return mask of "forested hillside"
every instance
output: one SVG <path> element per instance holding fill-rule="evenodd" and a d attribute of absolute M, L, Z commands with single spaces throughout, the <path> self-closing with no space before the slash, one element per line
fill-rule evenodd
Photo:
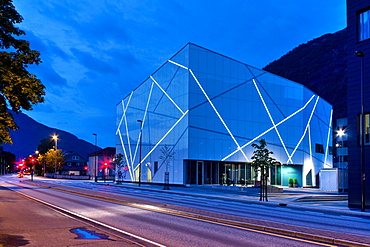
<path fill-rule="evenodd" d="M 299 46 L 294 49 L 285 55 L 269 64 L 263 69 L 270 72 L 300 83 L 306 86 L 333 105 L 334 113 L 334 119 L 347 116 L 347 91 L 346 58 L 346 29 L 332 34 L 327 34 Z"/>

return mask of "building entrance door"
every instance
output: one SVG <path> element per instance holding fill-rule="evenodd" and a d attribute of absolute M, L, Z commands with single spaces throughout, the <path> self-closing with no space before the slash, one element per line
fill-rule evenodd
<path fill-rule="evenodd" d="M 204 169 L 204 165 L 203 161 L 197 161 L 197 185 L 203 185 L 204 183 L 203 179 Z"/>

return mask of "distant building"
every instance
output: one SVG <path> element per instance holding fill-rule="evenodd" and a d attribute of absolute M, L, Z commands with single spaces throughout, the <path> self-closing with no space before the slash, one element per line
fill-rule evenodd
<path fill-rule="evenodd" d="M 199 185 L 232 183 L 243 185 L 252 183 L 255 175 L 251 165 L 251 157 L 254 150 L 251 144 L 256 143 L 261 139 L 265 139 L 274 157 L 282 163 L 271 168 L 269 179 L 270 184 L 288 186 L 288 178 L 297 178 L 300 186 L 318 186 L 318 175 L 321 168 L 332 168 L 332 106 L 318 95 L 302 85 L 237 61 L 193 44 L 189 43 L 165 63 L 117 105 L 117 152 L 125 155 L 125 163 L 117 173 L 122 174 L 125 181 L 138 181 L 141 173 L 141 181 L 145 182 L 164 183 L 165 173 L 169 171 L 169 183 L 174 184 L 195 184 Z"/>
<path fill-rule="evenodd" d="M 88 155 L 89 160 L 88 163 L 88 175 L 90 175 L 90 178 L 93 179 L 98 175 L 98 179 L 103 179 L 107 177 L 111 177 L 114 176 L 115 172 L 115 168 L 112 162 L 116 152 L 116 149 L 112 147 L 109 147 L 102 149 Z"/>
<path fill-rule="evenodd" d="M 369 0 L 347 0 L 347 9 L 348 53 L 347 63 L 348 75 L 348 130 L 348 161 L 349 181 L 348 186 L 349 206 L 358 208 L 365 204 L 366 208 L 370 208 L 370 120 L 370 4 Z M 364 110 L 364 125 L 361 124 L 361 120 L 362 106 Z M 361 92 L 363 92 L 363 105 L 361 99 Z M 364 181 L 364 191 L 362 188 L 362 181 Z M 362 167 L 365 167 L 365 173 L 362 172 Z M 363 152 L 361 152 L 361 144 L 363 144 Z M 361 83 L 364 87 L 361 91 Z M 364 202 L 361 198 L 365 198 Z M 357 55 L 354 54 L 357 50 Z"/>
<path fill-rule="evenodd" d="M 61 169 L 60 172 L 61 175 L 87 175 L 87 160 L 77 153 L 73 152 L 67 152 L 65 155 L 64 164 Z"/>

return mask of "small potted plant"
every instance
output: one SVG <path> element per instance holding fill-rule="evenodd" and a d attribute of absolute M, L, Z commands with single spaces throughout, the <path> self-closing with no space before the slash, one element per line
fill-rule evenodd
<path fill-rule="evenodd" d="M 294 178 L 293 181 L 293 187 L 298 187 L 298 182 L 297 178 Z"/>
<path fill-rule="evenodd" d="M 288 185 L 289 187 L 293 187 L 293 178 L 288 178 Z"/>

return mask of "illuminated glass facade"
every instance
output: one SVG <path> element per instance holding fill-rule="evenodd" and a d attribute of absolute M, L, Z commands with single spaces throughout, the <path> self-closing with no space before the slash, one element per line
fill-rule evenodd
<path fill-rule="evenodd" d="M 193 44 L 189 43 L 120 102 L 117 106 L 117 153 L 122 153 L 125 157 L 125 164 L 117 172 L 117 180 L 138 181 L 140 172 L 142 182 L 164 183 L 164 173 L 169 171 L 169 183 L 174 184 L 250 184 L 254 175 L 250 165 L 253 149 L 251 144 L 258 142 L 262 138 L 266 140 L 269 149 L 274 152 L 274 157 L 281 162 L 282 166 L 273 167 L 270 172 L 270 184 L 287 185 L 288 177 L 297 177 L 300 185 L 316 185 L 316 177 L 320 169 L 332 167 L 331 142 L 331 122 L 332 108 L 330 104 L 302 85 L 237 61 Z M 318 144 L 321 148 L 319 153 L 315 150 Z M 139 168 L 141 160 L 141 173 Z"/>

